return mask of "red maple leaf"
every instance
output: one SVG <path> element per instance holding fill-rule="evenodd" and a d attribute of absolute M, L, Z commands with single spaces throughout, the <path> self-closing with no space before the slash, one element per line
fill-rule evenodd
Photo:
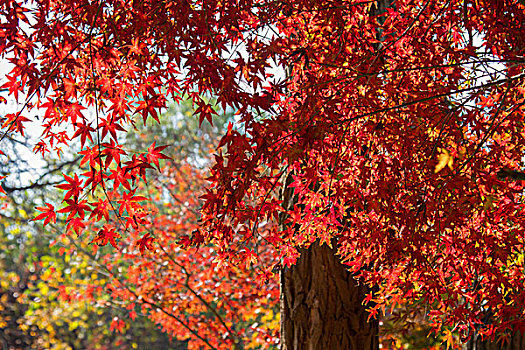
<path fill-rule="evenodd" d="M 117 119 L 113 118 L 110 118 L 106 119 L 102 119 L 102 121 L 99 126 L 102 130 L 101 135 L 103 139 L 108 133 L 113 137 L 113 139 L 117 140 L 117 131 L 121 131 L 124 132 L 125 130 L 120 124 L 115 121 Z"/>
<path fill-rule="evenodd" d="M 201 100 L 197 103 L 198 107 L 193 114 L 198 115 L 199 119 L 199 126 L 201 126 L 204 119 L 208 120 L 211 125 L 213 125 L 213 121 L 212 118 L 213 114 L 218 114 L 214 109 L 212 105 L 205 103 L 205 102 Z"/>
<path fill-rule="evenodd" d="M 149 232 L 141 238 L 136 242 L 136 246 L 138 247 L 141 254 L 144 254 L 145 249 L 152 250 L 153 252 L 154 248 L 153 244 L 155 240 L 154 239 Z"/>
<path fill-rule="evenodd" d="M 67 78 L 64 78 L 63 80 L 64 86 L 65 96 L 64 96 L 66 100 L 67 100 L 73 97 L 74 98 L 78 97 L 77 96 L 77 85 L 74 81 Z"/>
<path fill-rule="evenodd" d="M 37 210 L 43 212 L 37 216 L 33 219 L 35 221 L 45 219 L 43 225 L 45 226 L 51 222 L 56 223 L 56 214 L 54 206 L 48 203 L 45 203 L 46 207 L 36 207 Z"/>
<path fill-rule="evenodd" d="M 90 242 L 99 246 L 104 246 L 110 243 L 114 248 L 118 249 L 118 246 L 116 240 L 120 238 L 121 238 L 121 236 L 116 230 L 114 227 L 108 225 L 104 225 L 104 227 L 100 230 L 98 232 L 96 236 L 96 237 Z"/>
<path fill-rule="evenodd" d="M 78 128 L 73 136 L 73 138 L 80 136 L 81 140 L 81 147 L 83 148 L 84 145 L 86 141 L 86 139 L 89 139 L 92 143 L 93 141 L 93 137 L 92 139 L 91 133 L 95 132 L 95 131 L 94 127 L 93 129 L 90 124 L 77 123 L 74 125 Z"/>
<path fill-rule="evenodd" d="M 79 202 L 76 200 L 67 199 L 66 201 L 65 199 L 66 206 L 58 211 L 58 213 L 65 213 L 69 212 L 69 214 L 66 220 L 71 220 L 74 216 L 78 214 L 78 216 L 82 219 L 84 219 L 85 215 L 85 211 L 89 211 L 90 209 L 86 200 L 83 200 Z"/>
<path fill-rule="evenodd" d="M 74 173 L 74 178 L 68 176 L 64 174 L 63 176 L 67 182 L 68 183 L 64 184 L 56 185 L 55 187 L 63 190 L 67 190 L 66 194 L 64 196 L 64 200 L 66 200 L 72 197 L 76 199 L 78 198 L 80 193 L 82 192 L 83 186 L 83 180 L 79 180 L 78 175 Z"/>
<path fill-rule="evenodd" d="M 152 163 L 156 165 L 159 170 L 160 170 L 159 161 L 159 159 L 172 159 L 172 158 L 161 153 L 164 149 L 168 147 L 169 146 L 161 146 L 155 147 L 156 142 L 152 142 L 154 143 L 148 148 L 148 153 L 146 153 L 146 158 L 149 163 Z"/>
<path fill-rule="evenodd" d="M 25 128 L 22 123 L 25 122 L 31 121 L 31 120 L 19 114 L 10 113 L 5 115 L 5 120 L 2 126 L 2 128 L 8 128 L 8 129 L 13 131 L 18 132 L 23 136 L 25 136 L 24 132 L 24 128 Z"/>

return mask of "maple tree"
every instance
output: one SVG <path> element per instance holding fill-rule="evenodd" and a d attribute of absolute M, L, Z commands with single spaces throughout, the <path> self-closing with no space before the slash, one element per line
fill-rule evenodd
<path fill-rule="evenodd" d="M 274 248 L 276 259 L 258 274 L 262 280 L 276 268 L 282 270 L 282 286 L 292 302 L 302 303 L 292 291 L 304 277 L 319 276 L 310 289 L 323 296 L 331 284 L 322 281 L 345 281 L 349 295 L 340 290 L 327 294 L 346 302 L 354 294 L 353 304 L 339 303 L 341 309 L 353 308 L 359 320 L 368 318 L 360 301 L 369 302 L 371 317 L 387 306 L 402 304 L 416 312 L 425 306 L 436 330 L 452 324 L 464 339 L 497 337 L 503 342 L 524 328 L 523 212 L 522 183 L 524 79 L 524 3 L 514 0 L 336 1 L 184 1 L 144 0 L 135 2 L 70 0 L 29 2 L 6 0 L 0 1 L 0 50 L 12 67 L 3 86 L 7 95 L 25 101 L 19 110 L 2 117 L 4 136 L 23 132 L 32 119 L 44 127 L 35 151 L 45 155 L 78 140 L 85 173 L 67 177 L 62 187 L 66 192 L 62 209 L 45 206 L 39 218 L 51 224 L 57 214 L 64 214 L 72 231 L 91 221 L 105 221 L 94 242 L 117 246 L 120 238 L 131 234 L 145 252 L 154 248 L 154 237 L 148 230 L 148 198 L 137 192 L 149 171 L 160 167 L 165 145 L 150 144 L 146 150 L 134 154 L 124 149 L 118 136 L 141 122 L 156 120 L 169 101 L 192 100 L 199 123 L 213 120 L 218 107 L 235 111 L 237 125 L 231 125 L 218 145 L 196 234 L 179 242 L 183 248 L 210 242 L 220 249 L 219 261 L 243 267 L 258 259 L 257 244 L 263 241 Z M 299 323 L 318 316 L 329 317 L 336 301 L 312 309 L 312 300 L 303 301 L 313 317 L 295 316 L 285 299 L 284 345 L 296 349 Z M 371 321 L 361 343 L 376 348 L 376 325 Z M 308 335 L 322 342 L 331 337 L 323 333 Z M 267 222 L 279 223 L 262 231 Z M 97 194 L 97 202 L 86 199 Z M 28 111 L 40 111 L 32 118 Z"/>

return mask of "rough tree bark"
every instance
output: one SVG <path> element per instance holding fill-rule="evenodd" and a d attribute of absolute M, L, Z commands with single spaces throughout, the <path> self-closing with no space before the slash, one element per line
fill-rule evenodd
<path fill-rule="evenodd" d="M 368 321 L 368 314 L 363 304 L 363 299 L 369 291 L 364 285 L 357 285 L 355 280 L 331 249 L 325 245 L 321 246 L 316 243 L 306 250 L 301 251 L 301 256 L 295 265 L 281 271 L 282 284 L 281 307 L 283 349 L 294 350 L 339 349 L 373 350 L 379 348 L 378 335 L 378 320 Z"/>

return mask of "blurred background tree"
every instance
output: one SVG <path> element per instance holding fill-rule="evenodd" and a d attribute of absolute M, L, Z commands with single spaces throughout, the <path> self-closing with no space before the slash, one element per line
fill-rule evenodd
<path fill-rule="evenodd" d="M 89 225 L 88 220 L 59 221 L 43 228 L 40 222 L 31 221 L 37 214 L 35 208 L 46 203 L 59 203 L 61 189 L 56 188 L 62 173 L 67 175 L 79 170 L 89 171 L 85 164 L 80 164 L 80 158 L 71 158 L 65 150 L 60 159 L 49 159 L 44 163 L 35 163 L 30 155 L 31 140 L 10 140 L 10 147 L 0 159 L 0 176 L 4 176 L 0 222 L 0 341 L 5 349 L 112 349 L 116 348 L 143 349 L 183 349 L 203 346 L 203 340 L 196 338 L 191 329 L 197 330 L 203 339 L 219 347 L 241 344 L 243 348 L 275 348 L 278 340 L 278 288 L 275 280 L 268 281 L 264 288 L 255 285 L 255 274 L 261 273 L 255 265 L 252 269 L 220 269 L 214 262 L 215 251 L 204 243 L 200 248 L 180 249 L 180 241 L 199 240 L 199 234 L 195 229 L 198 222 L 201 190 L 205 182 L 206 169 L 219 138 L 233 119 L 233 113 L 219 113 L 214 119 L 214 126 L 206 121 L 200 127 L 189 103 L 169 107 L 162 117 L 162 123 L 137 124 L 125 136 L 125 146 L 139 155 L 154 143 L 170 146 L 163 152 L 170 157 L 160 168 L 147 170 L 148 181 L 136 193 L 153 198 L 151 211 L 138 218 L 137 224 L 149 226 L 151 233 L 162 246 L 162 252 L 151 253 L 142 251 L 136 245 L 139 235 L 128 241 L 118 240 L 118 250 L 111 246 L 100 247 L 92 242 L 101 227 Z M 107 193 L 99 192 L 91 193 L 90 202 L 107 199 Z M 263 251 L 259 258 L 269 259 L 271 255 Z"/>

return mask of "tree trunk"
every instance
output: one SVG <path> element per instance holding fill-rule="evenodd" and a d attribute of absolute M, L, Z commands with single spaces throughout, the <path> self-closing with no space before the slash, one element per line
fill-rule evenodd
<path fill-rule="evenodd" d="M 367 321 L 369 316 L 363 304 L 363 299 L 369 291 L 364 285 L 358 286 L 355 280 L 331 249 L 327 245 L 319 246 L 316 242 L 307 250 L 302 250 L 296 265 L 281 270 L 281 338 L 283 350 L 343 350 L 347 349 L 366 350 L 379 348 L 378 333 L 378 320 Z"/>

